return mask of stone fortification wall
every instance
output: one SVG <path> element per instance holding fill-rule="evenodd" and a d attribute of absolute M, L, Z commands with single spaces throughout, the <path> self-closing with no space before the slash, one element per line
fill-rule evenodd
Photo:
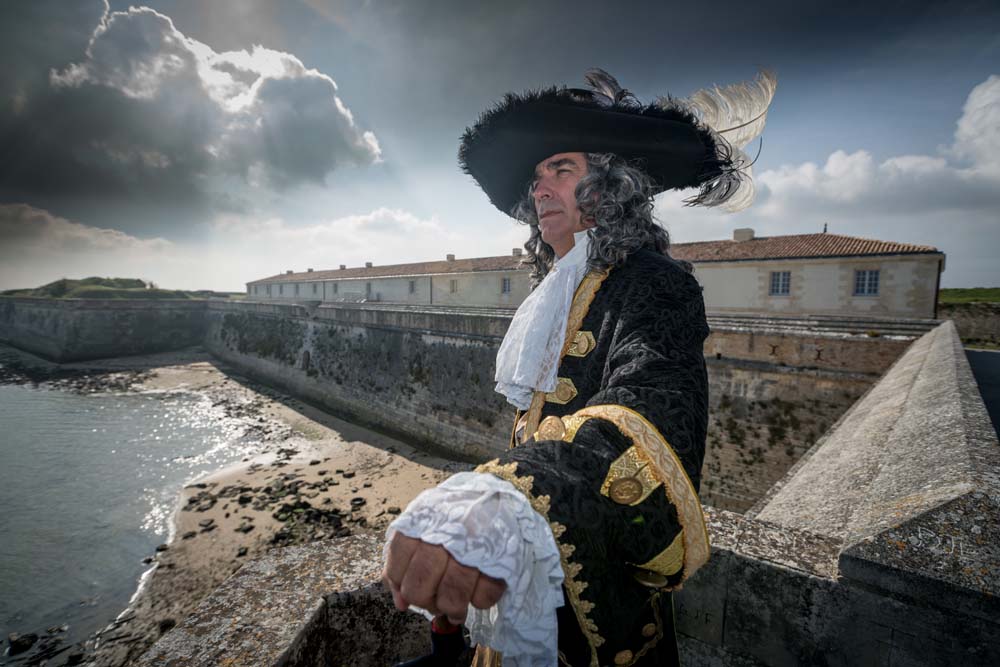
<path fill-rule="evenodd" d="M 251 376 L 281 387 L 355 421 L 445 450 L 448 454 L 474 460 L 495 457 L 506 447 L 513 410 L 492 390 L 496 350 L 509 322 L 510 311 L 476 311 L 395 306 L 345 305 L 300 306 L 270 303 L 212 303 L 209 310 L 206 346 L 216 355 Z M 887 351 L 877 350 L 886 341 L 879 337 L 810 331 L 804 339 L 802 329 L 773 333 L 781 342 L 778 357 L 767 355 L 768 362 L 709 357 L 711 412 L 703 493 L 706 501 L 726 509 L 743 512 L 756 502 L 874 381 L 887 360 L 906 339 L 896 335 Z M 760 348 L 752 341 L 759 333 L 746 329 L 714 332 L 705 349 L 714 349 L 724 338 L 731 356 Z M 797 350 L 818 343 L 833 351 L 823 367 L 796 368 Z M 843 366 L 869 370 L 865 372 L 846 371 Z"/>
<path fill-rule="evenodd" d="M 963 304 L 940 304 L 938 311 L 940 319 L 952 319 L 963 341 L 970 344 L 985 344 L 993 346 L 1000 346 L 1000 303 L 965 303 Z"/>
<path fill-rule="evenodd" d="M 1000 448 L 951 322 L 947 323 L 920 339 L 755 510 L 746 515 L 705 507 L 713 558 L 674 596 L 682 663 L 718 665 L 1000 665 Z M 419 654 L 426 648 L 426 629 L 416 615 L 400 614 L 377 583 L 381 550 L 377 538 L 361 536 L 276 551 L 241 570 L 141 659 L 138 665 L 214 665 L 223 654 L 231 665 L 381 665 Z"/>
<path fill-rule="evenodd" d="M 203 338 L 206 302 L 194 300 L 106 300 L 74 299 L 66 300 L 14 297 L 0 297 L 0 341 L 57 362 L 66 362 L 167 351 L 199 344 Z"/>
<path fill-rule="evenodd" d="M 788 471 L 861 395 L 877 381 L 878 375 L 816 369 L 799 369 L 760 362 L 708 358 L 710 395 L 709 426 L 700 496 L 703 502 L 718 508 L 739 512 L 746 511 L 766 493 Z"/>
<path fill-rule="evenodd" d="M 247 374 L 323 406 L 348 419 L 466 459 L 488 459 L 505 450 L 514 412 L 493 389 L 494 358 L 508 320 L 489 314 L 456 316 L 446 312 L 379 309 L 326 305 L 315 308 L 276 304 L 213 303 L 208 312 L 205 345 L 213 354 Z"/>
<path fill-rule="evenodd" d="M 767 318 L 759 318 L 734 326 L 729 321 L 710 318 L 712 332 L 705 345 L 705 356 L 720 359 L 736 359 L 801 368 L 811 368 L 859 373 L 882 374 L 901 355 L 915 337 L 929 329 L 931 325 L 925 325 L 906 335 L 890 334 L 885 336 L 873 323 L 861 324 L 862 328 L 849 332 L 810 326 L 782 328 L 767 326 L 772 322 Z"/>

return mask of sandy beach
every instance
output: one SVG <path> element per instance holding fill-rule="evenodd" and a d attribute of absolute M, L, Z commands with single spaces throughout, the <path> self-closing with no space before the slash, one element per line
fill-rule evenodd
<path fill-rule="evenodd" d="M 189 482 L 180 492 L 169 539 L 147 559 L 150 566 L 129 606 L 116 621 L 87 641 L 84 661 L 101 666 L 126 665 L 192 611 L 198 602 L 244 563 L 269 549 L 319 540 L 332 540 L 359 531 L 383 532 L 390 521 L 417 493 L 470 466 L 424 453 L 400 441 L 347 423 L 275 390 L 252 383 L 198 352 L 182 352 L 51 367 L 53 383 L 70 390 L 99 391 L 103 385 L 133 391 L 202 392 L 267 444 L 261 454 Z"/>

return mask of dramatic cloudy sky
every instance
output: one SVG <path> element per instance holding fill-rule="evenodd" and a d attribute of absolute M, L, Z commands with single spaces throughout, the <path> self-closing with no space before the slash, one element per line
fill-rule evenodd
<path fill-rule="evenodd" d="M 579 85 L 588 66 L 605 67 L 644 101 L 668 92 L 681 98 L 704 86 L 750 79 L 761 65 L 776 71 L 780 83 L 755 171 L 759 199 L 752 209 L 732 215 L 680 206 L 681 193 L 660 196 L 656 211 L 676 242 L 728 238 L 735 227 L 754 227 L 759 235 L 817 232 L 827 223 L 831 232 L 934 245 L 949 255 L 943 286 L 1000 285 L 1000 6 L 995 0 L 838 3 L 767 2 L 647 3 L 427 0 L 151 0 L 140 7 L 113 0 L 32 0 L 0 4 L 0 288 L 32 286 L 65 276 L 110 275 L 141 277 L 167 287 L 240 290 L 245 282 L 284 270 L 398 262 L 507 253 L 524 241 L 524 230 L 495 210 L 456 165 L 457 138 L 480 111 L 504 92 L 558 83 Z"/>

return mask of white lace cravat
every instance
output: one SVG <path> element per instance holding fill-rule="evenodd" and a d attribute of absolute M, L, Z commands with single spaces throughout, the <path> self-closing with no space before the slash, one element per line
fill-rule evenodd
<path fill-rule="evenodd" d="M 480 610 L 470 606 L 466 622 L 472 643 L 490 646 L 503 654 L 505 667 L 555 667 L 558 661 L 557 646 L 558 627 L 556 609 L 563 605 L 562 583 L 564 579 L 557 545 L 547 521 L 533 509 L 524 495 L 508 482 L 488 474 L 469 472 L 455 474 L 437 487 L 423 491 L 388 528 L 384 554 L 395 532 L 445 548 L 458 562 L 505 582 L 507 587 L 498 603 L 489 609 Z M 411 607 L 429 617 L 427 611 Z"/>
<path fill-rule="evenodd" d="M 589 243 L 588 231 L 574 233 L 575 246 L 556 262 L 553 268 L 517 309 L 498 352 L 496 364 L 496 391 L 506 396 L 510 403 L 522 410 L 528 408 L 534 391 L 550 392 L 555 390 L 560 354 L 564 341 L 567 318 L 575 291 L 586 273 Z"/>

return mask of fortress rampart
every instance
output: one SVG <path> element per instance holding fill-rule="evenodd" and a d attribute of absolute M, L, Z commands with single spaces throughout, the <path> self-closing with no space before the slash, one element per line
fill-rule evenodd
<path fill-rule="evenodd" d="M 675 598 L 686 664 L 994 664 L 1000 661 L 1000 583 L 1000 451 L 953 324 L 928 321 L 729 317 L 709 317 L 713 333 L 704 346 L 710 374 L 712 413 L 703 492 L 713 545 L 713 559 Z M 56 360 L 148 352 L 152 343 L 129 340 L 150 329 L 175 327 L 171 336 L 152 336 L 158 346 L 200 343 L 230 368 L 351 419 L 474 461 L 493 456 L 505 446 L 511 413 L 492 391 L 493 359 L 511 311 L 356 304 L 302 305 L 237 302 L 56 302 L 31 299 L 1 299 L 0 339 Z M 365 535 L 276 551 L 245 566 L 145 656 L 143 665 L 211 665 L 225 657 L 232 665 L 388 664 L 398 656 L 418 654 L 427 638 L 419 617 L 396 613 L 377 581 L 380 546 L 378 538 Z"/>
<path fill-rule="evenodd" d="M 710 562 L 674 597 L 683 665 L 944 665 L 995 665 L 1000 660 L 1000 449 L 953 326 L 949 321 L 920 338 L 756 506 L 744 514 L 706 507 L 713 554 Z M 378 582 L 380 543 L 375 536 L 356 537 L 276 551 L 244 567 L 199 606 L 197 612 L 155 645 L 139 662 L 142 667 L 216 664 L 306 666 L 334 664 L 384 665 L 427 649 L 426 627 L 418 615 L 398 613 Z"/>

